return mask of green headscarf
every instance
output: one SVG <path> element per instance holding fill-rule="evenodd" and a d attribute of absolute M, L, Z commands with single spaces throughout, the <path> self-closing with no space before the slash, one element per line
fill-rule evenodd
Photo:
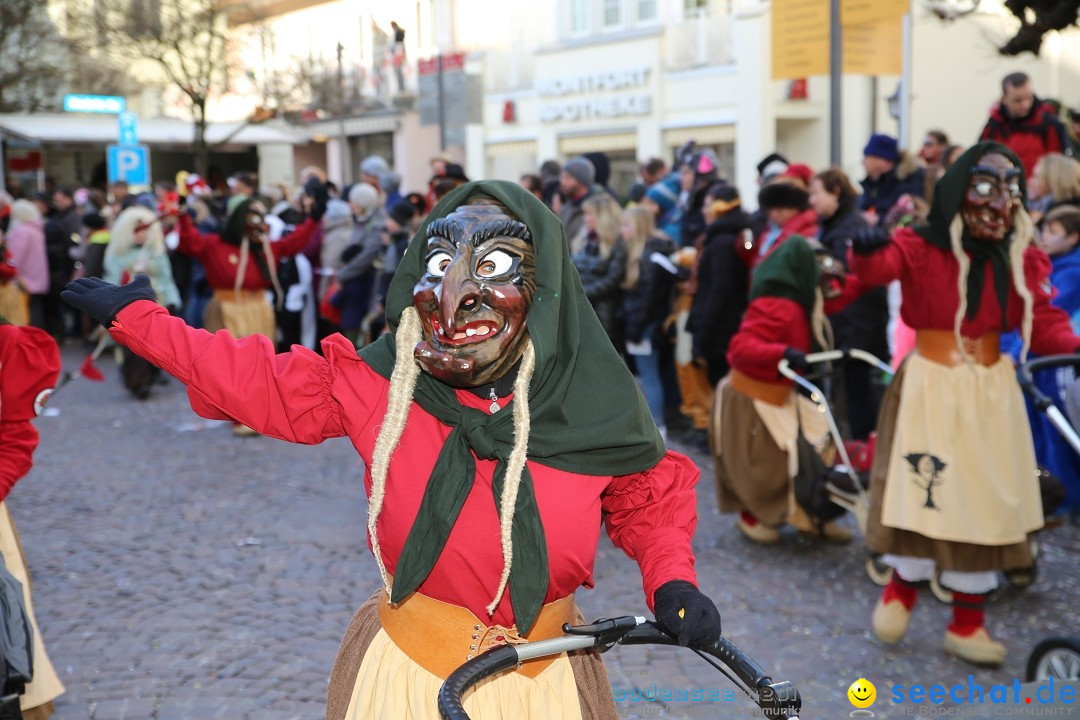
<path fill-rule="evenodd" d="M 402 312 L 413 305 L 413 288 L 424 274 L 428 223 L 448 215 L 474 198 L 491 198 L 503 204 L 530 229 L 536 258 L 536 291 L 525 323 L 537 358 L 528 399 L 531 425 L 527 459 L 559 470 L 586 475 L 617 476 L 643 471 L 657 465 L 666 450 L 637 385 L 597 319 L 570 259 L 562 223 L 540 200 L 513 182 L 481 181 L 460 186 L 438 203 L 413 239 L 391 282 L 385 304 L 389 333 L 360 351 L 361 357 L 383 377 L 390 378 L 395 360 L 394 335 Z M 472 449 L 478 457 L 498 460 L 494 481 L 494 501 L 498 509 L 508 455 L 515 439 L 511 407 L 492 415 L 460 405 L 454 388 L 421 371 L 413 398 L 422 408 L 453 429 L 439 455 L 415 521 L 395 568 L 391 601 L 400 602 L 425 580 L 438 558 L 476 477 Z M 512 527 L 514 558 L 509 581 L 510 597 L 517 626 L 523 633 L 532 627 L 546 594 L 549 577 L 546 542 L 527 465 L 523 472 Z"/>
<path fill-rule="evenodd" d="M 778 297 L 792 300 L 805 310 L 808 318 L 812 316 L 818 288 L 821 280 L 821 270 L 813 249 L 807 239 L 801 236 L 792 235 L 781 246 L 769 254 L 753 272 L 750 294 L 751 301 L 760 297 Z"/>
<path fill-rule="evenodd" d="M 1007 146 L 987 140 L 972 146 L 957 159 L 935 186 L 933 202 L 926 223 L 916 226 L 915 231 L 929 243 L 951 253 L 952 249 L 950 226 L 962 205 L 970 183 L 971 169 L 981 157 L 991 153 L 1001 153 L 1020 170 L 1019 182 L 1023 204 L 1027 202 L 1026 185 L 1021 161 Z M 1003 329 L 1007 329 L 1007 302 L 1012 280 L 1009 255 L 1012 233 L 1003 242 L 988 242 L 971 237 L 965 227 L 960 244 L 972 259 L 967 279 L 967 320 L 973 320 L 976 316 L 982 299 L 987 259 L 991 264 L 996 295 L 1002 312 Z"/>

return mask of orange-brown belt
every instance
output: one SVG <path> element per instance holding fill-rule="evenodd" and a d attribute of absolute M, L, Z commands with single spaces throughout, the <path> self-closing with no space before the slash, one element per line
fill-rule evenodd
<path fill-rule="evenodd" d="M 219 301 L 234 302 L 265 302 L 267 297 L 266 290 L 254 290 L 240 289 L 238 292 L 231 288 L 215 288 L 213 291 L 213 297 Z"/>
<path fill-rule="evenodd" d="M 400 604 L 390 605 L 384 590 L 378 606 L 379 621 L 393 643 L 414 661 L 433 674 L 443 679 L 469 659 L 495 646 L 548 639 L 563 635 L 562 624 L 574 621 L 575 602 L 573 594 L 543 606 L 533 627 L 527 635 L 521 635 L 515 627 L 487 626 L 466 608 L 448 603 L 414 592 Z M 556 660 L 558 656 L 525 661 L 515 671 L 533 679 Z"/>
<path fill-rule="evenodd" d="M 1000 334 L 996 332 L 987 333 L 977 338 L 962 337 L 959 345 L 954 331 L 938 330 L 917 330 L 916 335 L 916 346 L 920 355 L 933 362 L 951 367 L 965 363 L 965 355 L 971 358 L 973 362 L 988 366 L 995 364 L 1000 357 Z"/>
<path fill-rule="evenodd" d="M 778 406 L 784 406 L 791 394 L 792 389 L 789 384 L 769 382 L 758 380 L 732 368 L 729 375 L 729 381 L 733 388 L 754 399 Z"/>

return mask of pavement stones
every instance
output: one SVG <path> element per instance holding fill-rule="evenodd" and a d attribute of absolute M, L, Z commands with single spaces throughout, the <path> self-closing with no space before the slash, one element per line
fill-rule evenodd
<path fill-rule="evenodd" d="M 199 718 L 242 720 L 317 720 L 323 716 L 327 676 L 344 630 L 355 610 L 380 583 L 366 544 L 362 462 L 345 439 L 309 448 L 265 438 L 234 438 L 226 424 L 202 420 L 190 411 L 183 388 L 174 380 L 141 403 L 124 392 L 111 361 L 103 361 L 106 383 L 74 382 L 55 395 L 47 415 L 35 421 L 42 438 L 32 472 L 13 490 L 8 503 L 22 536 L 33 580 L 36 612 L 52 660 L 68 690 L 57 702 L 56 720 L 185 720 Z M 950 610 L 924 591 L 907 640 L 894 648 L 872 640 L 868 620 L 879 589 L 866 578 L 861 538 L 849 546 L 821 546 L 788 531 L 777 547 L 748 544 L 715 508 L 711 460 L 672 441 L 673 447 L 689 452 L 702 467 L 696 549 L 701 587 L 718 602 L 726 635 L 743 646 L 774 678 L 794 681 L 806 699 L 803 718 L 835 717 L 851 712 L 845 690 L 862 676 L 877 684 L 879 699 L 873 709 L 879 718 L 912 711 L 887 702 L 894 683 L 966 682 L 969 674 L 985 685 L 1022 679 L 1028 651 L 1048 634 L 1080 633 L 1079 532 L 1074 526 L 1044 533 L 1037 582 L 1028 590 L 1003 589 L 991 603 L 990 630 L 1011 652 L 1000 670 L 973 669 L 944 655 L 940 645 Z M 623 718 L 761 717 L 754 708 L 735 699 L 732 683 L 686 649 L 633 647 L 613 649 L 605 658 Z M 586 618 L 647 613 L 636 564 L 603 538 L 597 552 L 595 590 L 578 593 Z M 82 356 L 65 347 L 65 366 L 77 368 Z M 719 702 L 693 701 L 718 692 Z"/>

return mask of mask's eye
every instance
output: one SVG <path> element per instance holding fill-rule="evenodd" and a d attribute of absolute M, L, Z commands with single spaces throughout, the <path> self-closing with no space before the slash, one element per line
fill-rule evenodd
<path fill-rule="evenodd" d="M 482 258 L 478 265 L 477 274 L 481 277 L 488 278 L 502 275 L 509 271 L 513 265 L 514 257 L 501 250 L 494 250 Z"/>
<path fill-rule="evenodd" d="M 1009 195 L 1013 198 L 1019 198 L 1022 194 L 1020 186 L 1018 182 L 1011 182 L 1008 186 Z"/>
<path fill-rule="evenodd" d="M 994 184 L 988 181 L 979 181 L 974 184 L 972 190 L 980 197 L 989 197 L 992 195 L 994 188 Z"/>
<path fill-rule="evenodd" d="M 428 258 L 427 263 L 427 271 L 431 276 L 438 277 L 442 277 L 451 262 L 452 258 L 450 254 L 446 252 L 441 251 L 435 253 Z"/>

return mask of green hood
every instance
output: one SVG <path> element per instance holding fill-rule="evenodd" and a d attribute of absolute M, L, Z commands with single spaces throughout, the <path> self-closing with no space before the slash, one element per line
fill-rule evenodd
<path fill-rule="evenodd" d="M 989 140 L 976 144 L 963 153 L 936 184 L 931 208 L 926 221 L 914 230 L 929 243 L 952 253 L 950 226 L 960 210 L 967 192 L 972 168 L 982 156 L 992 153 L 1001 153 L 1021 170 L 1020 183 L 1022 202 L 1026 207 L 1027 195 L 1022 161 L 1006 146 Z M 1012 238 L 1011 233 L 1003 242 L 986 242 L 971 237 L 965 227 L 961 242 L 962 248 L 972 257 L 967 279 L 967 318 L 972 321 L 977 315 L 982 299 L 987 260 L 991 265 L 996 296 L 1001 308 L 1003 328 L 1007 326 L 1007 308 L 1008 294 L 1012 281 L 1009 257 L 1009 249 Z"/>
<path fill-rule="evenodd" d="M 395 363 L 394 336 L 401 313 L 413 304 L 413 288 L 424 274 L 428 223 L 446 216 L 471 199 L 481 197 L 498 200 L 530 228 L 536 259 L 537 289 L 526 322 L 537 360 L 528 398 L 531 424 L 527 459 L 561 470 L 587 475 L 618 476 L 653 468 L 666 450 L 635 381 L 609 341 L 583 291 L 578 275 L 571 262 L 563 227 L 557 217 L 534 196 L 513 182 L 481 181 L 460 186 L 438 203 L 412 240 L 392 280 L 385 303 L 389 333 L 359 352 L 363 360 L 388 379 Z M 476 474 L 472 454 L 498 460 L 495 482 L 495 501 L 498 506 L 506 460 L 514 440 L 511 407 L 492 415 L 461 406 L 452 387 L 421 371 L 413 398 L 421 407 L 455 430 L 445 445 L 428 484 L 420 510 L 395 569 L 393 597 L 397 602 L 425 580 L 441 551 Z M 548 585 L 546 545 L 527 466 L 523 474 L 513 524 L 514 561 L 510 578 L 510 595 L 518 628 L 527 631 L 535 619 Z"/>
<path fill-rule="evenodd" d="M 821 279 L 821 271 L 814 251 L 807 240 L 802 236 L 792 235 L 781 246 L 768 255 L 754 271 L 750 291 L 751 301 L 760 297 L 780 297 L 794 301 L 804 309 L 808 318 L 812 316 L 816 295 Z"/>

